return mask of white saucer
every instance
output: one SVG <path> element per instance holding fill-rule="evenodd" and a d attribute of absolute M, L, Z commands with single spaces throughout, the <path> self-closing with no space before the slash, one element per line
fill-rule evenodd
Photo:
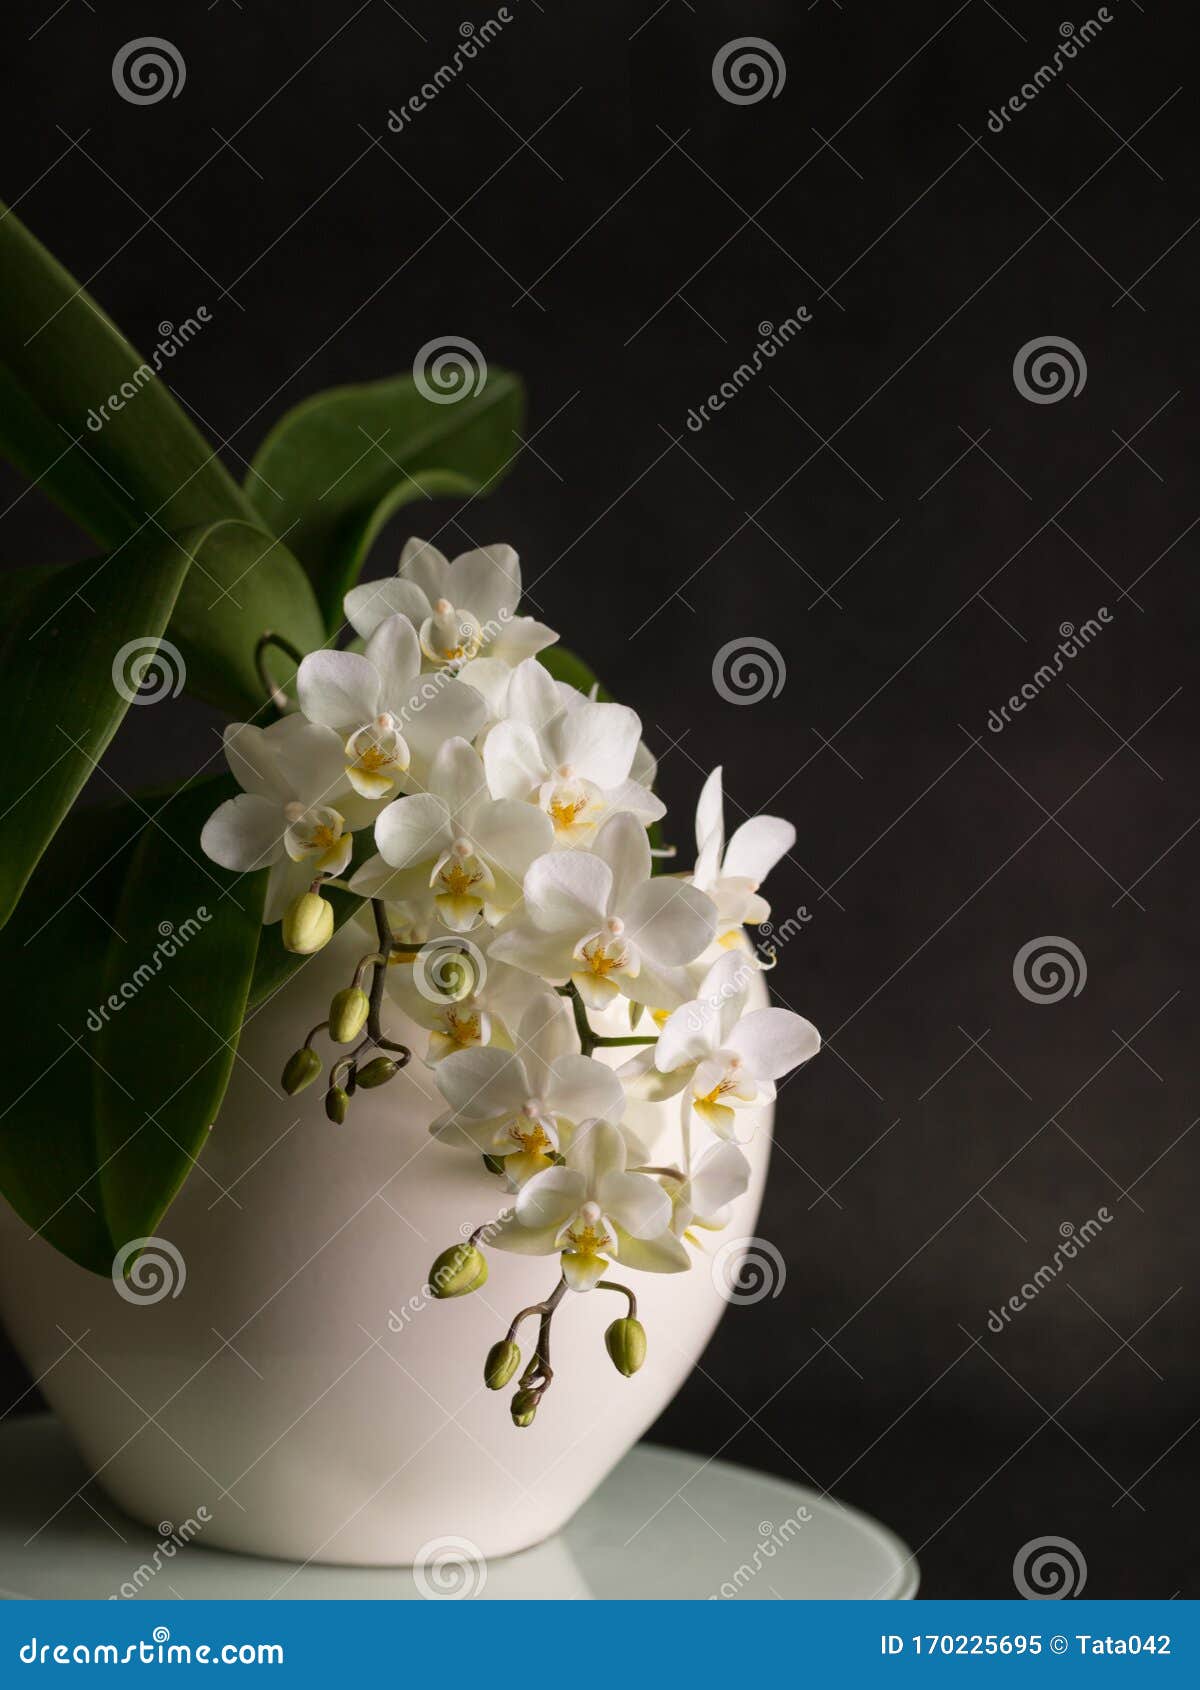
<path fill-rule="evenodd" d="M 182 1548 L 154 1535 L 122 1515 L 87 1474 L 55 1419 L 41 1414 L 0 1425 L 0 1595 L 15 1598 L 287 1599 L 412 1599 L 463 1593 L 490 1599 L 817 1599 L 907 1599 L 915 1596 L 920 1576 L 914 1556 L 896 1536 L 867 1516 L 807 1489 L 729 1464 L 646 1444 L 633 1449 L 561 1534 L 528 1551 L 484 1564 L 464 1558 L 451 1541 L 433 1553 L 426 1570 L 342 1568 L 257 1559 L 203 1549 L 203 1530 Z"/>

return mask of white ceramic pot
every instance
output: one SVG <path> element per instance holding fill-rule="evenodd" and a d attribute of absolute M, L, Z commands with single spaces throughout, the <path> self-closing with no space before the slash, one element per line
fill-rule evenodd
<path fill-rule="evenodd" d="M 628 1381 L 614 1371 L 602 1335 L 625 1305 L 609 1293 L 568 1294 L 553 1323 L 554 1382 L 531 1429 L 513 1428 L 505 1392 L 482 1386 L 482 1359 L 518 1309 L 544 1297 L 557 1275 L 556 1260 L 489 1252 L 491 1275 L 482 1291 L 452 1302 L 431 1302 L 423 1291 L 434 1255 L 506 1205 L 477 1159 L 431 1140 L 426 1129 L 437 1110 L 431 1076 L 418 1061 L 386 1087 L 358 1094 L 344 1128 L 325 1121 L 318 1086 L 290 1100 L 276 1081 L 286 1056 L 321 1017 L 362 943 L 342 934 L 246 1027 L 227 1097 L 205 1152 L 158 1230 L 187 1268 L 180 1294 L 131 1303 L 111 1283 L 69 1264 L 0 1203 L 0 1311 L 24 1361 L 100 1483 L 132 1517 L 152 1527 L 197 1522 L 195 1542 L 301 1562 L 409 1565 L 452 1537 L 486 1557 L 518 1551 L 558 1531 L 667 1405 L 700 1356 L 728 1301 L 704 1256 L 687 1275 L 628 1274 L 650 1342 L 645 1367 Z M 769 1155 L 770 1110 L 762 1110 L 748 1147 L 753 1179 L 724 1233 L 706 1235 L 709 1251 L 753 1234 Z M 650 1145 L 678 1120 L 678 1103 L 632 1105 L 632 1123 Z"/>

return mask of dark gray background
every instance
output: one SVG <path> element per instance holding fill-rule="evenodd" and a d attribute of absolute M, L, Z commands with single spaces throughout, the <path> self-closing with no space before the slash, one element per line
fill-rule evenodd
<path fill-rule="evenodd" d="M 1111 24 L 997 137 L 986 120 L 1097 7 L 1052 10 L 1031 0 L 590 5 L 514 0 L 503 35 L 398 138 L 385 120 L 454 49 L 461 14 L 413 3 L 138 6 L 41 0 L 9 8 L 0 102 L 4 195 L 142 347 L 204 303 L 214 318 L 169 376 L 236 469 L 284 407 L 318 387 L 406 370 L 423 341 L 458 334 L 529 380 L 531 445 L 511 479 L 442 537 L 451 551 L 502 537 L 519 546 L 535 606 L 642 715 L 683 845 L 702 771 L 722 760 L 734 815 L 768 809 L 794 818 L 800 840 L 769 888 L 778 920 L 809 913 L 774 975 L 779 995 L 825 1032 L 825 1054 L 783 1089 L 773 1178 L 760 1227 L 788 1265 L 781 1295 L 732 1312 L 656 1437 L 826 1487 L 884 1517 L 919 1550 L 929 1595 L 1012 1595 L 1012 1557 L 1036 1536 L 1070 1537 L 1088 1561 L 1088 1596 L 1200 1596 L 1192 1507 L 1200 1410 L 1196 1346 L 1195 822 L 1195 257 L 1200 206 L 1188 7 L 1110 0 Z M 187 773 L 212 755 L 215 718 L 185 699 L 130 715 L 109 765 L 124 784 Z M 86 546 L 39 497 L 3 475 L 0 553 L 12 565 L 81 555 Z M 187 59 L 181 97 L 140 109 L 115 96 L 110 59 L 130 36 L 167 33 Z M 740 107 L 717 96 L 710 67 L 723 43 L 749 33 L 774 42 L 788 67 L 780 96 Z M 718 696 L 710 673 L 717 648 L 746 635 L 773 641 L 787 671 L 778 697 L 744 707 Z M 1087 360 L 1086 387 L 1055 404 L 1033 405 L 1013 384 L 1017 349 L 1051 334 L 1072 340 Z M 1070 938 L 1088 963 L 1080 995 L 1036 1004 L 1014 988 L 1014 953 L 1042 934 Z M 698 434 L 686 416 L 800 304 L 813 314 L 801 336 Z M 998 1337 L 987 1316 L 1104 1204 L 1113 1218 L 1078 1260 Z M 1112 623 L 1001 735 L 985 725 L 997 708 L 1101 605 Z M 378 549 L 373 572 L 392 569 L 403 521 Z M 9 1358 L 4 1401 L 25 1389 Z"/>

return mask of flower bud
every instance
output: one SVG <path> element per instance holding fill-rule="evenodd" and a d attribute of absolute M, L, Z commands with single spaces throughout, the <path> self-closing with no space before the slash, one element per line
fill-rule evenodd
<path fill-rule="evenodd" d="M 636 1318 L 626 1317 L 614 1321 L 605 1332 L 605 1344 L 613 1364 L 622 1375 L 629 1377 L 639 1370 L 645 1359 L 647 1343 L 645 1329 Z"/>
<path fill-rule="evenodd" d="M 336 993 L 332 1000 L 329 1015 L 329 1036 L 332 1042 L 346 1044 L 352 1042 L 363 1028 L 369 1012 L 369 999 L 359 987 L 351 986 Z"/>
<path fill-rule="evenodd" d="M 281 1083 L 284 1090 L 289 1096 L 294 1096 L 310 1084 L 321 1073 L 322 1063 L 316 1052 L 310 1046 L 306 1045 L 292 1055 L 288 1060 L 283 1071 Z"/>
<path fill-rule="evenodd" d="M 430 1271 L 430 1290 L 435 1298 L 444 1299 L 465 1295 L 482 1287 L 488 1276 L 487 1262 L 481 1252 L 472 1244 L 465 1242 L 449 1247 L 437 1257 Z"/>
<path fill-rule="evenodd" d="M 325 1100 L 325 1111 L 328 1119 L 335 1124 L 341 1125 L 345 1122 L 349 1107 L 349 1096 L 341 1087 L 331 1086 L 326 1093 Z"/>
<path fill-rule="evenodd" d="M 383 1056 L 375 1058 L 357 1070 L 357 1085 L 370 1088 L 381 1085 L 392 1079 L 398 1071 L 398 1065 L 393 1061 Z"/>
<path fill-rule="evenodd" d="M 510 1405 L 511 1418 L 516 1427 L 523 1428 L 531 1425 L 535 1417 L 540 1399 L 540 1393 L 535 1390 L 522 1389 L 515 1394 Z"/>
<path fill-rule="evenodd" d="M 317 893 L 309 891 L 297 898 L 287 909 L 282 919 L 282 941 L 285 948 L 292 953 L 305 955 L 315 953 L 327 944 L 334 931 L 334 915 L 332 905 Z"/>
<path fill-rule="evenodd" d="M 490 1390 L 500 1390 L 510 1381 L 520 1364 L 521 1356 L 518 1345 L 513 1341 L 506 1338 L 495 1343 L 489 1351 L 485 1362 L 484 1375 L 485 1383 Z"/>

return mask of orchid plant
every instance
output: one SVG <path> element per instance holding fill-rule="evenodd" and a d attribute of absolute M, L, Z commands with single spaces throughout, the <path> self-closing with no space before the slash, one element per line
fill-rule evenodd
<path fill-rule="evenodd" d="M 328 1118 L 345 1122 L 359 1089 L 396 1083 L 410 1063 L 427 1064 L 443 1101 L 429 1154 L 476 1157 L 487 1219 L 433 1264 L 431 1294 L 461 1296 L 485 1282 L 485 1247 L 555 1259 L 546 1298 L 518 1313 L 485 1360 L 486 1383 L 499 1390 L 518 1374 L 520 1327 L 537 1318 L 537 1337 L 510 1407 L 516 1424 L 529 1425 L 550 1382 L 549 1329 L 563 1298 L 608 1288 L 627 1300 L 606 1341 L 620 1372 L 636 1372 L 647 1347 L 627 1273 L 683 1271 L 747 1184 L 746 1112 L 819 1047 L 815 1029 L 789 1010 L 748 1008 L 759 959 L 744 931 L 768 915 L 760 884 L 795 838 L 786 821 L 761 816 L 725 837 L 719 769 L 698 798 L 695 866 L 685 873 L 657 843 L 666 816 L 636 712 L 601 695 L 590 671 L 521 605 L 521 567 L 510 546 L 476 546 L 451 561 L 434 543 L 411 539 L 388 579 L 358 579 L 388 520 L 417 500 L 475 501 L 509 471 L 525 428 L 521 383 L 503 370 L 439 394 L 426 371 L 313 395 L 283 414 L 235 482 L 171 389 L 10 210 L 0 210 L 0 451 L 101 548 L 79 562 L 9 572 L 0 647 L 7 691 L 5 804 L 0 808 L 0 966 L 7 1026 L 20 1029 L 19 1064 L 0 1118 L 0 1191 L 41 1239 L 93 1274 L 127 1274 L 202 1161 L 247 1022 L 335 933 L 364 931 L 322 1025 L 304 1030 L 282 1073 L 289 1094 L 313 1084 L 336 1048 L 323 1087 Z M 208 766 L 183 783 L 128 794 L 103 756 L 132 706 L 153 705 L 186 689 L 229 721 Z M 652 1165 L 627 1120 L 631 1098 L 678 1098 L 676 1146 Z"/>
<path fill-rule="evenodd" d="M 319 1036 L 341 1047 L 326 1078 L 325 1114 L 343 1124 L 357 1089 L 390 1083 L 414 1058 L 430 1067 L 445 1106 L 429 1130 L 441 1144 L 481 1160 L 481 1175 L 502 1187 L 504 1208 L 434 1262 L 429 1290 L 440 1299 L 474 1292 L 489 1276 L 482 1247 L 557 1258 L 557 1279 L 543 1302 L 520 1311 L 484 1361 L 485 1383 L 500 1390 L 520 1368 L 519 1327 L 539 1314 L 538 1339 L 510 1404 L 515 1425 L 530 1425 L 551 1379 L 550 1324 L 566 1292 L 619 1291 L 628 1308 L 605 1335 L 615 1366 L 630 1376 L 647 1351 L 634 1290 L 611 1272 L 686 1272 L 699 1228 L 719 1229 L 750 1179 L 736 1112 L 772 1100 L 776 1081 L 815 1055 L 820 1039 L 809 1021 L 784 1008 L 746 1009 L 761 961 L 743 926 L 769 917 L 760 884 L 795 839 L 790 823 L 768 816 L 746 822 L 725 845 L 721 769 L 707 778 L 697 804 L 697 863 L 690 872 L 669 872 L 648 831 L 666 812 L 652 789 L 656 772 L 635 711 L 554 677 L 543 659 L 558 635 L 519 611 L 520 561 L 508 545 L 480 547 L 451 561 L 426 540 L 405 545 L 395 576 L 348 593 L 344 610 L 365 648 L 311 652 L 298 664 L 295 705 L 269 730 L 236 724 L 224 740 L 231 771 L 244 791 L 216 808 L 200 834 L 204 851 L 224 868 L 246 874 L 270 866 L 264 921 L 280 923 L 283 947 L 309 956 L 334 934 L 333 888 L 361 898 L 373 941 L 283 1071 L 284 1089 L 296 1094 L 323 1073 Z M 682 1099 L 673 1161 L 654 1164 L 625 1121 L 627 1096 Z M 383 1031 L 388 999 L 420 1030 L 415 1049 Z M 356 833 L 374 842 L 373 855 L 356 850 Z M 638 1049 L 614 1067 L 618 1046 Z"/>

